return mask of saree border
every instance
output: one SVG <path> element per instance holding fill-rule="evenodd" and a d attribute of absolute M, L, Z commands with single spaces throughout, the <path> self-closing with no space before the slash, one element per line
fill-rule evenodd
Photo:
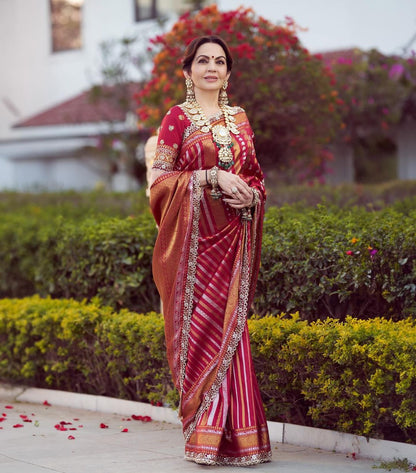
<path fill-rule="evenodd" d="M 194 171 L 192 177 L 192 205 L 193 209 L 192 216 L 192 229 L 190 241 L 189 256 L 187 266 L 187 271 L 185 289 L 182 332 L 181 337 L 181 350 L 179 359 L 180 365 L 180 376 L 179 380 L 180 394 L 180 406 L 182 401 L 183 385 L 185 377 L 189 342 L 189 337 L 193 308 L 193 300 L 196 277 L 198 250 L 199 229 L 200 211 L 200 202 L 202 193 L 197 171 Z M 180 418 L 181 413 L 179 412 Z"/>

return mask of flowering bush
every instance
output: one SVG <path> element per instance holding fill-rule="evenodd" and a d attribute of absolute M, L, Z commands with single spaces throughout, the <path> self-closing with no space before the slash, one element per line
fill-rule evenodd
<path fill-rule="evenodd" d="M 366 52 L 358 49 L 327 58 L 327 64 L 335 74 L 339 96 L 343 100 L 342 113 L 343 122 L 341 135 L 343 139 L 356 145 L 361 140 L 377 140 L 390 135 L 393 128 L 401 119 L 406 101 L 412 92 L 416 90 L 416 59 L 414 54 L 408 58 L 396 56 L 386 56 L 374 49 Z"/>
<path fill-rule="evenodd" d="M 229 88 L 230 103 L 240 105 L 246 109 L 256 136 L 256 148 L 262 165 L 280 169 L 286 178 L 303 180 L 321 178 L 331 157 L 325 146 L 339 129 L 338 104 L 338 92 L 334 89 L 335 81 L 330 70 L 325 68 L 319 58 L 310 54 L 299 42 L 297 35 L 298 28 L 289 17 L 284 24 L 276 25 L 261 17 L 256 16 L 253 10 L 243 8 L 221 13 L 214 4 L 195 14 L 188 13 L 181 17 L 168 33 L 158 36 L 151 41 L 151 48 L 155 53 L 152 78 L 137 96 L 138 107 L 137 112 L 142 123 L 157 128 L 163 116 L 171 106 L 184 101 L 185 91 L 181 62 L 185 46 L 195 37 L 206 34 L 219 34 L 228 44 L 235 60 Z"/>

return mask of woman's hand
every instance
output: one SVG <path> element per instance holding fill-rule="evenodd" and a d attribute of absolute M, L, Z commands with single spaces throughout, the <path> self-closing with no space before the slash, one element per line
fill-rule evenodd
<path fill-rule="evenodd" d="M 233 208 L 240 209 L 251 206 L 253 202 L 253 192 L 246 182 L 238 176 L 232 173 L 222 170 L 218 170 L 218 184 L 221 190 L 227 197 L 223 198 L 223 201 L 227 203 Z"/>

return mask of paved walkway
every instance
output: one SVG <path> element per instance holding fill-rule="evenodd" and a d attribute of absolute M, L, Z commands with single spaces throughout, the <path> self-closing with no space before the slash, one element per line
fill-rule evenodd
<path fill-rule="evenodd" d="M 152 421 L 146 422 L 123 416 L 70 408 L 35 404 L 19 403 L 6 398 L 0 398 L 0 417 L 5 418 L 0 423 L 0 473 L 45 473 L 49 472 L 70 473 L 127 473 L 190 472 L 243 472 L 240 467 L 211 467 L 197 465 L 183 460 L 183 439 L 180 426 L 172 424 Z M 273 462 L 250 467 L 251 471 L 262 472 L 295 473 L 359 473 L 381 471 L 372 467 L 378 463 L 368 459 L 354 459 L 343 454 L 330 453 L 314 449 L 278 443 L 273 443 Z"/>

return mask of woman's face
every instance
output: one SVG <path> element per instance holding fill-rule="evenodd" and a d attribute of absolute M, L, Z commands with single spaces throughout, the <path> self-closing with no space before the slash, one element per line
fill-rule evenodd
<path fill-rule="evenodd" d="M 222 86 L 224 82 L 231 75 L 227 70 L 227 65 L 225 53 L 223 49 L 219 44 L 213 43 L 203 43 L 197 50 L 191 66 L 191 71 L 190 76 L 194 84 L 194 88 L 203 91 L 208 91 L 219 90 Z"/>

